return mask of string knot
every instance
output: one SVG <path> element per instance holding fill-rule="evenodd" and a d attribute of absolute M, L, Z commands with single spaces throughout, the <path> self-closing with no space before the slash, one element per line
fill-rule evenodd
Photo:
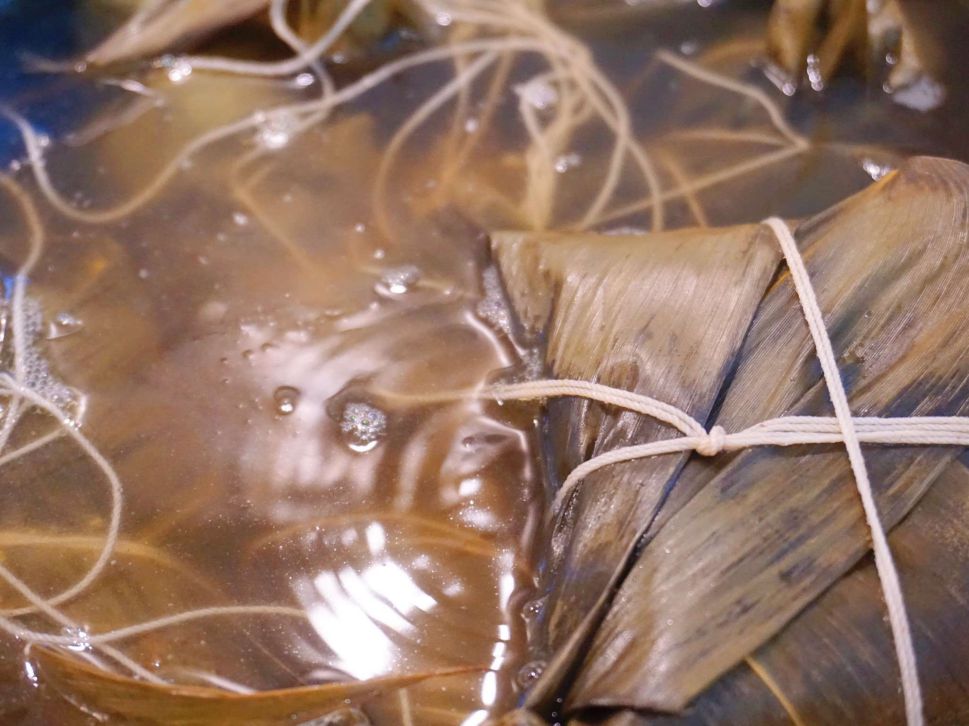
<path fill-rule="evenodd" d="M 723 450 L 726 443 L 726 430 L 721 426 L 715 424 L 710 430 L 705 437 L 703 437 L 695 449 L 698 453 L 704 456 L 715 456 Z"/>

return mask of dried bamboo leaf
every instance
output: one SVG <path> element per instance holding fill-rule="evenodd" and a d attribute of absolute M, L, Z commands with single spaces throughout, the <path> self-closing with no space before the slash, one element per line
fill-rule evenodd
<path fill-rule="evenodd" d="M 778 262 L 772 241 L 756 226 L 740 226 L 714 232 L 692 230 L 648 236 L 571 236 L 507 234 L 495 236 L 494 251 L 505 277 L 509 294 L 525 325 L 534 331 L 547 322 L 546 364 L 557 377 L 588 379 L 648 394 L 674 403 L 701 420 L 706 419 L 755 309 Z M 561 658 L 550 665 L 532 699 L 551 698 L 586 636 L 596 624 L 603 601 L 596 602 L 618 578 L 638 538 L 663 499 L 667 483 L 687 458 L 676 456 L 619 466 L 609 472 L 590 476 L 565 512 L 552 535 L 547 647 Z M 669 429 L 655 422 L 582 402 L 558 401 L 549 404 L 550 428 L 560 474 L 588 457 L 629 441 L 668 437 Z"/>
<path fill-rule="evenodd" d="M 86 55 L 86 61 L 96 65 L 105 65 L 155 55 L 184 45 L 206 35 L 247 18 L 268 7 L 270 0 L 222 0 L 215 2 L 208 0 L 148 0 L 128 21 Z"/>
<path fill-rule="evenodd" d="M 655 534 L 631 572 L 597 636 L 569 699 L 573 706 L 616 704 L 670 711 L 681 709 L 708 685 L 775 634 L 867 552 L 867 533 L 846 459 L 838 446 L 786 450 L 762 448 L 711 462 L 694 461 L 686 466 L 652 530 Z M 919 157 L 877 185 L 803 224 L 797 231 L 855 413 L 889 416 L 960 414 L 969 409 L 969 362 L 954 341 L 964 340 L 969 330 L 961 282 L 969 269 L 967 234 L 969 167 L 957 162 Z M 830 415 L 816 357 L 787 275 L 770 290 L 759 309 L 716 421 L 730 432 L 776 415 Z M 866 456 L 884 524 L 890 528 L 909 510 L 959 451 L 942 447 L 910 449 L 871 446 Z"/>
<path fill-rule="evenodd" d="M 192 686 L 160 685 L 117 676 L 93 667 L 77 659 L 48 648 L 36 648 L 33 653 L 42 677 L 60 691 L 81 702 L 96 712 L 120 716 L 131 722 L 169 724 L 173 726 L 205 726 L 215 723 L 250 724 L 276 724 L 285 720 L 308 719 L 352 703 L 362 703 L 381 694 L 426 680 L 471 672 L 474 668 L 457 668 L 348 683 L 338 683 L 245 694 L 231 693 L 211 688 Z"/>

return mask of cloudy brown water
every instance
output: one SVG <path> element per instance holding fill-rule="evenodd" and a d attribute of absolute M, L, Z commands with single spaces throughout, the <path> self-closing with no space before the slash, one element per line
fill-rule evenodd
<path fill-rule="evenodd" d="M 507 333 L 508 312 L 494 285 L 485 300 L 481 277 L 486 261 L 479 230 L 453 212 L 414 222 L 406 239 L 385 240 L 371 226 L 369 185 L 378 160 L 374 122 L 350 112 L 322 131 L 267 142 L 280 147 L 251 169 L 231 170 L 238 155 L 268 141 L 258 137 L 193 162 L 155 203 L 113 224 L 77 226 L 46 214 L 47 248 L 26 294 L 44 320 L 32 344 L 50 365 L 49 376 L 84 401 L 83 429 L 112 463 L 124 485 L 122 536 L 114 562 L 101 581 L 64 610 L 92 633 L 194 608 L 226 604 L 287 605 L 306 616 L 220 616 L 125 641 L 124 650 L 170 681 L 267 689 L 471 665 L 482 671 L 407 692 L 415 709 L 438 709 L 444 722 L 510 706 L 516 697 L 515 674 L 524 659 L 522 605 L 533 597 L 534 547 L 544 499 L 533 456 L 534 411 L 469 399 L 426 404 L 386 396 L 459 391 L 524 374 L 524 363 Z M 1 506 L 6 562 L 42 592 L 66 588 L 98 552 L 110 508 L 103 476 L 72 446 L 60 440 L 5 467 Z M 131 171 L 163 158 L 181 114 L 205 113 L 198 100 L 222 91 L 253 107 L 290 89 L 200 78 L 177 85 L 155 78 L 170 100 L 166 114 L 112 133 L 79 150 L 65 150 L 64 172 L 52 161 L 60 179 L 92 164 Z M 24 678 L 23 646 L 5 641 L 3 709 L 27 722 L 43 722 L 48 707 Z M 3 197 L 5 275 L 14 272 L 25 231 L 15 204 Z M 159 140 L 157 148 L 133 143 L 147 134 Z M 5 607 L 24 604 L 4 590 Z"/>
<path fill-rule="evenodd" d="M 46 232 L 43 254 L 26 287 L 28 346 L 37 362 L 29 384 L 52 395 L 114 467 L 123 486 L 120 535 L 106 570 L 82 593 L 59 607 L 78 627 L 62 629 L 34 613 L 19 620 L 28 627 L 69 636 L 72 655 L 105 663 L 90 635 L 200 608 L 279 605 L 278 613 L 223 612 L 139 634 L 113 644 L 160 679 L 244 692 L 473 666 L 472 672 L 440 677 L 369 701 L 365 708 L 375 723 L 476 724 L 513 706 L 546 657 L 539 638 L 525 638 L 540 613 L 546 484 L 542 470 L 539 408 L 457 395 L 488 383 L 537 376 L 535 341 L 520 341 L 486 250 L 488 229 L 520 222 L 487 196 L 522 169 L 521 134 L 508 119 L 519 98 L 514 88 L 535 70 L 513 69 L 491 132 L 481 143 L 468 172 L 445 174 L 450 138 L 474 133 L 484 111 L 481 88 L 462 119 L 435 118 L 405 147 L 382 195 L 374 192 L 381 159 L 393 130 L 450 75 L 443 67 L 408 72 L 298 135 L 290 119 L 269 117 L 254 130 L 192 156 L 155 198 L 120 219 L 95 224 L 68 219 L 44 201 L 28 168 L 14 158 L 10 172 L 37 206 Z M 316 88 L 299 77 L 276 81 L 210 75 L 172 64 L 164 68 L 65 82 L 85 102 L 75 124 L 50 139 L 47 168 L 63 195 L 82 210 L 102 209 L 143 189 L 186 142 L 208 129 L 264 107 L 311 98 Z M 859 189 L 910 150 L 963 154 L 941 131 L 966 99 L 952 88 L 946 106 L 927 114 L 903 108 L 857 82 L 842 81 L 827 98 L 776 96 L 818 148 L 698 196 L 711 225 L 815 212 Z M 712 173 L 764 150 L 677 141 L 675 133 L 696 128 L 765 129 L 763 113 L 742 99 L 648 64 L 658 46 L 697 57 L 758 37 L 763 8 L 736 2 L 734 9 L 697 7 L 591 22 L 582 28 L 611 78 L 629 97 L 636 133 L 673 157 L 662 178 Z M 0 562 L 47 598 L 78 581 L 102 551 L 112 505 L 105 474 L 65 435 L 1 465 Z M 84 723 L 111 717 L 83 698 L 55 694 L 21 641 L 5 634 L 0 642 L 0 716 L 8 723 Z M 590 196 L 603 167 L 608 138 L 600 132 L 580 136 L 555 165 L 563 184 L 549 224 L 560 224 Z M 0 258 L 9 327 L 15 276 L 30 233 L 14 195 L 0 194 Z M 4 454 L 54 430 L 50 418 L 33 411 L 14 430 Z M 721 71 L 761 82 L 750 56 L 730 50 Z M 20 90 L 7 100 L 43 115 L 55 92 Z M 599 229 L 648 227 L 649 213 L 633 211 L 602 220 Z M 694 208 L 680 198 L 669 205 L 667 226 L 695 224 Z M 3 608 L 23 607 L 23 597 L 3 587 Z M 618 201 L 634 206 L 640 192 L 626 184 Z M 8 335 L 0 362 L 12 366 Z M 342 83 L 361 72 L 351 66 L 340 73 Z"/>

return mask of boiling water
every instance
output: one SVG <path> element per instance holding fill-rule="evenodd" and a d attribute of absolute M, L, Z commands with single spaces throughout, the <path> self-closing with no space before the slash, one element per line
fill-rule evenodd
<path fill-rule="evenodd" d="M 487 230 L 534 223 L 521 209 L 522 133 L 511 120 L 521 101 L 540 111 L 559 102 L 553 88 L 530 84 L 535 66 L 514 66 L 489 113 L 482 85 L 455 119 L 441 113 L 416 132 L 382 182 L 381 162 L 394 131 L 453 71 L 439 66 L 405 74 L 302 132 L 296 118 L 268 113 L 251 130 L 186 158 L 170 183 L 129 214 L 98 223 L 72 220 L 46 203 L 11 134 L 11 172 L 38 207 L 45 232 L 42 255 L 25 288 L 27 385 L 57 404 L 107 459 L 123 486 L 118 540 L 100 577 L 59 607 L 73 624 L 64 628 L 34 613 L 19 618 L 24 626 L 65 636 L 70 652 L 127 675 L 91 641 L 98 633 L 204 608 L 235 607 L 138 633 L 112 644 L 160 679 L 239 693 L 473 666 L 475 671 L 439 677 L 370 701 L 364 707 L 377 723 L 476 723 L 513 707 L 546 659 L 538 628 L 546 492 L 538 452 L 538 408 L 480 400 L 466 393 L 493 381 L 522 379 L 542 372 L 535 341 L 521 340 L 487 252 Z M 299 76 L 278 81 L 206 74 L 176 61 L 126 75 L 32 79 L 6 99 L 49 126 L 47 170 L 69 203 L 82 210 L 104 209 L 144 188 L 192 137 L 242 115 L 314 97 L 317 83 Z M 737 3 L 732 9 L 693 7 L 582 24 L 586 39 L 632 107 L 635 134 L 659 153 L 663 185 L 673 188 L 773 153 L 756 137 L 771 126 L 751 99 L 709 85 L 650 60 L 659 46 L 699 59 L 720 53 L 724 72 L 761 82 L 742 43 L 760 33 L 762 9 Z M 717 224 L 813 213 L 864 186 L 912 149 L 961 156 L 966 150 L 940 130 L 965 100 L 955 88 L 945 108 L 926 114 L 906 109 L 850 80 L 831 88 L 829 99 L 776 97 L 816 146 L 669 199 L 665 225 Z M 46 598 L 69 588 L 94 564 L 105 545 L 112 503 L 106 472 L 47 416 L 32 409 L 13 428 L 0 471 L 0 562 Z M 5 722 L 68 723 L 111 717 L 87 697 L 55 693 L 21 639 L 2 637 L 0 712 Z M 547 215 L 548 226 L 566 226 L 596 192 L 612 138 L 600 128 L 577 136 L 553 158 L 557 189 Z M 3 367 L 10 370 L 16 273 L 26 254 L 30 229 L 14 194 L 0 196 L 0 270 L 4 274 Z M 603 231 L 646 228 L 655 222 L 640 186 L 623 178 L 612 209 L 592 226 Z M 486 123 L 490 130 L 461 169 L 447 166 L 456 149 Z M 710 129 L 748 133 L 732 146 L 722 135 L 677 136 Z M 21 608 L 25 599 L 6 586 L 0 592 L 3 608 Z M 68 120 L 54 113 L 62 93 L 77 101 Z M 349 66 L 341 83 L 364 72 Z"/>

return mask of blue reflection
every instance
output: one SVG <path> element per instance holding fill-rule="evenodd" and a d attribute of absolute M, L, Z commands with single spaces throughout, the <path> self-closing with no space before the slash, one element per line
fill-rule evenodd
<path fill-rule="evenodd" d="M 38 131 L 56 138 L 77 125 L 79 117 L 89 105 L 84 103 L 76 92 L 77 81 L 62 74 L 39 73 L 30 70 L 31 59 L 40 59 L 61 61 L 78 57 L 85 45 L 91 43 L 103 29 L 95 27 L 103 23 L 88 13 L 82 26 L 91 31 L 90 36 L 79 33 L 81 0 L 0 0 L 0 103 L 11 105 L 28 114 Z M 23 155 L 18 133 L 6 120 L 0 118 L 0 164 Z"/>

